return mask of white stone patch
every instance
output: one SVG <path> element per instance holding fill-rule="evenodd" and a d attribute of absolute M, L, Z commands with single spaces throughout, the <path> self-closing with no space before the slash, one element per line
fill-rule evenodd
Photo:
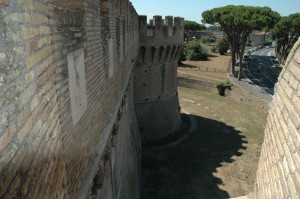
<path fill-rule="evenodd" d="M 153 29 L 148 29 L 147 32 L 147 36 L 152 37 L 153 35 Z"/>
<path fill-rule="evenodd" d="M 86 86 L 85 77 L 84 53 L 83 48 L 82 48 L 75 51 L 69 53 L 67 57 L 68 62 L 69 80 L 69 87 L 70 91 L 71 105 L 73 124 L 75 126 L 82 116 L 86 110 L 87 108 Z"/>
<path fill-rule="evenodd" d="M 173 36 L 173 28 L 169 28 L 168 31 L 168 36 Z"/>

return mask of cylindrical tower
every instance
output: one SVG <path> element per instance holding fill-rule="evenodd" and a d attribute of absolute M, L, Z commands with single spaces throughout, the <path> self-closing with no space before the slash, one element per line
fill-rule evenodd
<path fill-rule="evenodd" d="M 168 16 L 163 20 L 161 16 L 154 16 L 154 17 L 149 26 L 147 23 L 147 16 L 140 16 L 140 46 L 138 62 L 134 70 L 134 98 L 136 111 L 142 134 L 146 140 L 158 140 L 166 137 L 180 127 L 181 121 L 177 89 L 177 69 L 178 61 L 184 38 L 184 18 Z"/>

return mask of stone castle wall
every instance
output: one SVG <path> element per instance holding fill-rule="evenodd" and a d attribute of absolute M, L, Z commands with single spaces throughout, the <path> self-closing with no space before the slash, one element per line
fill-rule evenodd
<path fill-rule="evenodd" d="M 154 17 L 149 26 L 147 23 L 147 16 L 139 16 L 140 32 L 140 49 L 137 63 L 134 70 L 134 98 L 137 116 L 144 140 L 155 140 L 164 138 L 176 130 L 180 126 L 181 122 L 177 89 L 177 71 L 178 59 L 183 45 L 184 22 L 183 18 L 167 16 L 163 23 L 162 16 L 154 16 Z"/>
<path fill-rule="evenodd" d="M 147 18 L 138 16 L 134 8 L 128 0 L 49 0 L 45 1 L 27 0 L 1 0 L 0 5 L 0 180 L 0 198 L 139 198 L 141 141 L 139 127 L 149 130 L 145 134 L 147 139 L 161 139 L 180 126 L 180 116 L 178 105 L 176 67 L 183 40 L 183 19 L 167 16 L 164 21 L 157 15 L 147 26 Z M 273 103 L 268 119 L 257 175 L 256 185 L 252 194 L 253 198 L 300 198 L 300 188 L 299 167 L 300 127 L 300 39 L 292 51 L 279 78 Z"/>
<path fill-rule="evenodd" d="M 133 84 L 132 69 L 138 55 L 139 43 L 139 23 L 136 11 L 128 0 L 103 0 L 99 1 L 59 0 L 40 1 L 28 0 L 11 0 L 9 1 L 0 1 L 0 159 L 0 198 L 79 198 L 112 197 L 138 198 L 139 182 L 139 169 L 140 140 L 133 102 Z"/>
<path fill-rule="evenodd" d="M 279 198 L 300 198 L 300 156 L 299 152 L 300 146 L 300 66 L 300 38 L 291 51 L 284 68 L 280 75 L 276 86 L 275 95 L 271 109 L 270 109 L 265 132 L 265 136 L 258 168 L 255 188 L 251 197 L 259 199 L 264 198 L 268 199 Z"/>

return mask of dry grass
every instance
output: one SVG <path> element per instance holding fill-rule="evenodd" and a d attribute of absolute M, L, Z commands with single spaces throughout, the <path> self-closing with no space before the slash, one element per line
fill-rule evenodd
<path fill-rule="evenodd" d="M 181 76 L 187 76 L 198 79 L 210 81 L 208 82 L 216 82 L 225 81 L 227 80 L 227 76 L 226 74 L 229 61 L 231 57 L 228 54 L 224 55 L 220 55 L 216 53 L 212 53 L 207 61 L 184 61 L 183 64 L 178 67 L 178 75 Z"/>

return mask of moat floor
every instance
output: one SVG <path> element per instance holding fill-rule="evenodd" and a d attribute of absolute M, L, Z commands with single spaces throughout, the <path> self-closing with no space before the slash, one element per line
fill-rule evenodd
<path fill-rule="evenodd" d="M 155 147 L 143 146 L 142 165 L 142 182 L 141 199 L 175 199 L 224 198 L 241 196 L 245 195 L 251 191 L 253 187 L 263 136 L 266 119 L 266 115 L 265 111 L 249 106 L 245 103 L 238 102 L 228 97 L 222 97 L 212 93 L 185 88 L 179 88 L 179 97 L 183 113 L 187 114 L 193 126 L 193 131 L 188 134 L 190 135 L 178 145 L 166 147 Z"/>

